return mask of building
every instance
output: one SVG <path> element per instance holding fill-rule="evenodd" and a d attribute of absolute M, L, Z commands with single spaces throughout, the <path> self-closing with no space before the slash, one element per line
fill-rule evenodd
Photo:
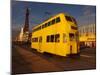
<path fill-rule="evenodd" d="M 96 47 L 96 25 L 94 24 L 89 24 L 91 25 L 87 25 L 79 26 L 78 30 L 79 28 L 79 34 L 80 46 L 92 47 Z"/>

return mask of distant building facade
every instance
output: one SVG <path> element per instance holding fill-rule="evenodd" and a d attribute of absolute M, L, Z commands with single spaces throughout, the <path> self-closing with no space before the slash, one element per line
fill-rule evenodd
<path fill-rule="evenodd" d="M 95 24 L 91 24 L 89 25 L 85 25 L 81 26 L 78 28 L 79 32 L 79 37 L 81 47 L 82 46 L 92 47 L 96 47 L 96 25 Z"/>

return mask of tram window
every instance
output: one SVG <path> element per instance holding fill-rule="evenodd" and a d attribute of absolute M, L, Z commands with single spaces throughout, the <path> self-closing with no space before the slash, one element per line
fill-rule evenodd
<path fill-rule="evenodd" d="M 66 20 L 71 21 L 72 23 L 72 21 L 71 17 L 67 16 L 65 16 Z"/>
<path fill-rule="evenodd" d="M 56 19 L 56 23 L 60 22 L 60 17 L 59 17 L 57 18 Z"/>
<path fill-rule="evenodd" d="M 32 42 L 38 42 L 38 38 L 32 38 Z"/>
<path fill-rule="evenodd" d="M 38 28 L 36 28 L 36 30 L 37 32 Z"/>
<path fill-rule="evenodd" d="M 55 19 L 53 19 L 52 22 L 52 24 L 55 24 Z"/>
<path fill-rule="evenodd" d="M 50 36 L 47 36 L 47 42 L 50 42 Z"/>
<path fill-rule="evenodd" d="M 35 42 L 38 42 L 38 38 L 35 38 Z"/>
<path fill-rule="evenodd" d="M 48 26 L 50 26 L 50 22 L 48 22 Z"/>
<path fill-rule="evenodd" d="M 37 32 L 38 28 L 36 28 L 36 30 Z"/>
<path fill-rule="evenodd" d="M 46 26 L 43 24 L 42 27 L 43 28 Z"/>
<path fill-rule="evenodd" d="M 42 37 L 39 37 L 39 42 L 42 42 Z"/>
<path fill-rule="evenodd" d="M 77 30 L 77 27 L 73 26 L 71 26 L 71 29 Z"/>
<path fill-rule="evenodd" d="M 37 31 L 37 28 L 34 30 Z"/>
<path fill-rule="evenodd" d="M 34 29 L 34 31 L 35 33 L 36 29 Z"/>
<path fill-rule="evenodd" d="M 34 38 L 34 42 L 36 42 L 36 38 Z"/>
<path fill-rule="evenodd" d="M 37 41 L 38 43 L 38 38 L 34 38 L 36 43 Z"/>
<path fill-rule="evenodd" d="M 37 27 L 36 32 L 38 29 Z"/>
<path fill-rule="evenodd" d="M 38 38 L 36 38 L 36 42 L 38 42 Z"/>
<path fill-rule="evenodd" d="M 73 18 L 72 18 L 75 24 L 77 24 L 76 20 Z"/>
<path fill-rule="evenodd" d="M 38 29 L 39 31 L 41 28 L 41 26 L 39 26 Z"/>
<path fill-rule="evenodd" d="M 54 35 L 51 35 L 51 39 L 50 42 L 54 42 Z"/>
<path fill-rule="evenodd" d="M 69 35 L 70 41 L 73 41 L 75 38 L 73 33 L 70 33 Z"/>
<path fill-rule="evenodd" d="M 59 42 L 60 40 L 60 36 L 61 35 L 57 34 L 55 36 L 55 42 Z"/>
<path fill-rule="evenodd" d="M 47 27 L 47 23 L 45 23 L 45 27 Z"/>

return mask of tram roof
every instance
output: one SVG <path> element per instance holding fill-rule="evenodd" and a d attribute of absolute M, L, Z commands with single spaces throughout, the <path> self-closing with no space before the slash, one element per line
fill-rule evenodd
<path fill-rule="evenodd" d="M 60 13 L 59 13 L 50 17 L 41 23 L 33 27 L 32 30 L 35 28 L 36 28 L 42 24 L 48 21 L 53 18 L 57 17 L 61 15 L 66 15 L 72 17 L 72 16 L 67 13 L 62 13 L 64 12 Z"/>

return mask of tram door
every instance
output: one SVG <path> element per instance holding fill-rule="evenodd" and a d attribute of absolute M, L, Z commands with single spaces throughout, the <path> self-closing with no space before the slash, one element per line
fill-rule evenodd
<path fill-rule="evenodd" d="M 75 46 L 75 37 L 74 33 L 69 33 L 69 41 L 70 45 L 69 43 L 70 54 L 73 54 L 73 50 L 74 51 L 76 47 Z"/>
<path fill-rule="evenodd" d="M 42 52 L 41 48 L 42 42 L 42 36 L 40 36 L 39 39 L 39 52 Z"/>

